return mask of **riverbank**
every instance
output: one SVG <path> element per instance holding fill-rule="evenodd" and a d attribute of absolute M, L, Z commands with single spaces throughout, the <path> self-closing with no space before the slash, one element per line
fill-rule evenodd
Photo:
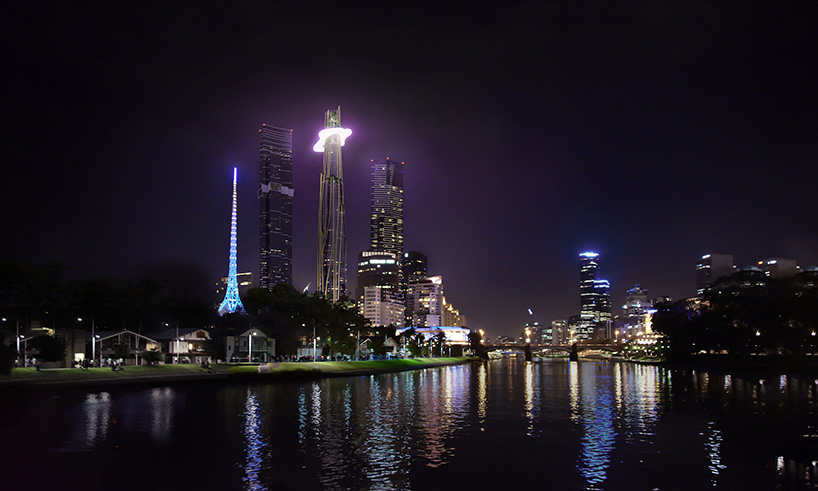
<path fill-rule="evenodd" d="M 773 372 L 794 374 L 809 373 L 818 373 L 818 356 L 792 356 L 770 355 L 747 355 L 743 356 L 712 354 L 700 354 L 681 360 L 670 360 L 658 364 L 665 367 L 675 369 L 716 370 L 721 371 L 758 372 Z"/>
<path fill-rule="evenodd" d="M 257 381 L 294 378 L 357 376 L 419 369 L 467 363 L 477 359 L 469 357 L 425 358 L 338 362 L 293 362 L 262 364 L 213 364 L 206 370 L 197 365 L 185 365 L 125 366 L 124 370 L 114 371 L 109 368 L 99 368 L 79 369 L 75 368 L 38 370 L 34 368 L 13 368 L 11 375 L 0 375 L 0 388 L 14 386 L 101 386 L 115 384 L 161 384 L 185 382 L 220 381 Z"/>

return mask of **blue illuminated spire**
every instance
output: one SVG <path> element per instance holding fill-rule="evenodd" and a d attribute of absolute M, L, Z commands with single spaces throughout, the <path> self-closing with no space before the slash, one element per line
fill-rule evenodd
<path fill-rule="evenodd" d="M 218 310 L 220 317 L 226 313 L 236 313 L 245 314 L 246 312 L 241 302 L 239 295 L 237 277 L 237 177 L 237 170 L 234 166 L 232 206 L 231 229 L 228 279 L 225 297 Z"/>

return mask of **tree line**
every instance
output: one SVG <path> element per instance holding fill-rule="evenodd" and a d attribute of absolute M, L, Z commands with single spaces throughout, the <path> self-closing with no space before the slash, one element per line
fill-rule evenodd
<path fill-rule="evenodd" d="M 759 270 L 745 270 L 720 279 L 702 296 L 659 305 L 652 321 L 654 330 L 669 336 L 670 358 L 685 358 L 696 353 L 728 353 L 732 355 L 766 354 L 797 355 L 815 353 L 818 340 L 818 272 L 810 270 L 788 278 L 771 279 Z"/>

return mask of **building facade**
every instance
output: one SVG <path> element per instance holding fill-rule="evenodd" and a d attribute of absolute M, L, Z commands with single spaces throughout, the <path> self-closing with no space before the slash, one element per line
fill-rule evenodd
<path fill-rule="evenodd" d="M 696 276 L 697 294 L 700 295 L 706 292 L 719 278 L 729 276 L 737 271 L 733 256 L 728 254 L 706 254 L 696 263 Z"/>
<path fill-rule="evenodd" d="M 607 329 L 612 317 L 611 310 L 610 283 L 606 280 L 599 278 L 599 253 L 588 251 L 580 254 L 580 323 L 576 329 L 575 336 L 577 340 L 591 339 L 600 335 L 597 331 L 601 329 Z"/>
<path fill-rule="evenodd" d="M 395 254 L 398 258 L 402 258 L 404 243 L 403 173 L 404 162 L 396 162 L 387 158 L 385 161 L 372 161 L 372 187 L 370 237 L 370 250 Z"/>
<path fill-rule="evenodd" d="M 397 329 L 403 328 L 404 324 L 404 305 L 403 300 L 396 290 L 380 286 L 366 286 L 363 292 L 363 300 L 360 304 L 361 314 L 370 321 L 373 326 L 392 326 Z"/>
<path fill-rule="evenodd" d="M 358 255 L 358 273 L 355 297 L 359 302 L 361 312 L 374 326 L 404 326 L 405 318 L 398 320 L 393 317 L 398 312 L 404 316 L 405 306 L 405 286 L 401 266 L 404 240 L 403 229 L 403 163 L 387 159 L 383 161 L 371 161 L 372 186 L 371 197 L 370 248 Z"/>
<path fill-rule="evenodd" d="M 259 287 L 269 290 L 278 283 L 292 284 L 292 209 L 294 193 L 292 179 L 292 130 L 270 126 L 263 124 L 259 132 L 259 180 L 260 186 L 258 191 L 259 207 Z"/>
<path fill-rule="evenodd" d="M 418 282 L 408 284 L 406 303 L 408 311 L 405 316 L 410 320 L 406 326 L 424 327 L 437 326 L 442 326 L 442 314 L 444 306 L 443 286 L 442 277 L 438 276 L 426 278 Z"/>

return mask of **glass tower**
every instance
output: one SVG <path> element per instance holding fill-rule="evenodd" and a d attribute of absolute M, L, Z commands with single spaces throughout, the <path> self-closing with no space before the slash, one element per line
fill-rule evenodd
<path fill-rule="evenodd" d="M 292 284 L 292 202 L 293 198 L 292 171 L 292 130 L 274 127 L 263 124 L 259 132 L 259 180 L 260 186 L 258 192 L 260 216 L 259 238 L 260 242 L 259 271 L 259 286 L 268 290 L 278 283 Z"/>
<path fill-rule="evenodd" d="M 606 280 L 598 279 L 599 257 L 598 253 L 588 251 L 580 254 L 580 292 L 581 298 L 580 321 L 576 334 L 577 339 L 592 339 L 599 324 L 607 325 L 611 318 L 611 308 L 610 283 Z"/>
<path fill-rule="evenodd" d="M 387 158 L 385 161 L 372 161 L 372 183 L 371 216 L 370 247 L 372 251 L 392 253 L 399 257 L 402 255 L 404 242 L 403 173 L 404 162 L 398 163 Z"/>

